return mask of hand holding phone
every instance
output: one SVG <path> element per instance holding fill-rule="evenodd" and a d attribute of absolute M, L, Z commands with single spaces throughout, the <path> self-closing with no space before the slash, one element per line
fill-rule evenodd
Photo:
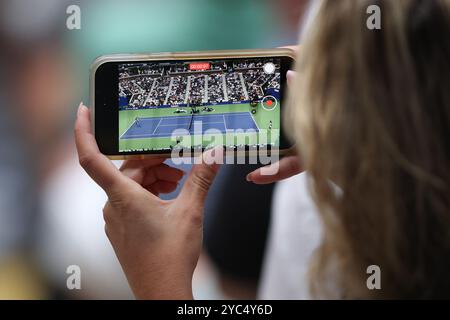
<path fill-rule="evenodd" d="M 239 147 L 238 139 L 245 135 L 234 129 L 250 129 L 243 141 L 243 153 L 248 155 L 252 147 L 271 146 L 282 153 L 290 149 L 281 127 L 281 114 L 285 99 L 286 74 L 293 64 L 293 51 L 285 49 L 273 50 L 113 56 L 99 58 L 93 67 L 91 78 L 91 99 L 95 116 L 90 118 L 90 110 L 80 105 L 76 127 L 76 140 L 81 164 L 88 173 L 108 194 L 108 201 L 104 209 L 105 229 L 126 274 L 131 287 L 137 298 L 192 298 L 191 279 L 201 250 L 203 205 L 207 192 L 218 170 L 218 164 L 209 165 L 210 159 L 194 166 L 178 198 L 166 202 L 158 198 L 158 194 L 173 191 L 184 173 L 162 164 L 177 146 L 203 150 L 208 146 Z M 126 161 L 119 170 L 107 158 L 140 158 L 151 155 L 148 159 Z M 265 140 L 259 140 L 262 130 L 277 132 Z M 206 127 L 196 131 L 190 129 L 197 122 Z M 177 129 L 185 130 L 181 135 L 173 134 Z M 254 181 L 258 180 L 258 172 L 252 175 Z M 204 139 L 212 137 L 217 138 L 208 142 Z M 286 157 L 281 163 L 290 163 Z M 200 135 L 199 143 L 193 140 Z M 217 131 L 211 135 L 209 128 Z M 91 131 L 90 120 L 95 130 Z M 224 139 L 231 137 L 231 143 Z"/>
<path fill-rule="evenodd" d="M 76 142 L 80 163 L 89 175 L 104 189 L 108 196 L 108 201 L 104 208 L 105 230 L 126 275 L 129 283 L 136 297 L 140 299 L 192 299 L 192 291 L 191 284 L 193 272 L 200 254 L 202 243 L 203 204 L 209 188 L 219 168 L 217 164 L 206 165 L 211 162 L 207 160 L 193 167 L 178 197 L 170 201 L 164 201 L 157 197 L 158 194 L 172 191 L 183 175 L 182 171 L 163 165 L 165 157 L 153 157 L 143 160 L 126 160 L 121 168 L 117 169 L 108 158 L 100 152 L 91 130 L 90 121 L 90 110 L 80 104 L 75 131 Z"/>

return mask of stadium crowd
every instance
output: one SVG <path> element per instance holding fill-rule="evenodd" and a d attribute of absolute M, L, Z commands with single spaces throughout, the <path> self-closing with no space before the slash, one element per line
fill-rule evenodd
<path fill-rule="evenodd" d="M 119 97 L 127 97 L 129 108 L 168 106 L 181 106 L 189 104 L 213 104 L 246 102 L 255 99 L 261 100 L 269 89 L 280 90 L 280 64 L 275 61 L 276 72 L 272 74 L 265 73 L 263 67 L 265 62 L 260 60 L 246 60 L 227 64 L 225 61 L 211 63 L 209 70 L 191 71 L 187 63 L 162 66 L 156 63 L 149 63 L 142 65 L 133 64 L 120 66 L 119 73 Z"/>

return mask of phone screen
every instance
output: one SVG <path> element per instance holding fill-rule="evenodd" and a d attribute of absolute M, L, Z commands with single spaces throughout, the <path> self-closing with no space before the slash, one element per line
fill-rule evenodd
<path fill-rule="evenodd" d="M 118 153 L 153 152 L 167 152 L 174 149 L 223 146 L 234 148 L 246 146 L 270 146 L 274 148 L 280 147 L 281 89 L 281 57 L 265 57 L 261 58 L 241 58 L 205 60 L 140 62 L 117 64 L 118 88 L 116 100 L 118 104 Z"/>

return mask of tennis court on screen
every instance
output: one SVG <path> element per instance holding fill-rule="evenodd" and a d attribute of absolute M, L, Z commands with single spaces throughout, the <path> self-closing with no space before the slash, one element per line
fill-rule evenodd
<path fill-rule="evenodd" d="M 159 117 L 137 118 L 119 139 L 137 139 L 163 137 L 171 137 L 175 130 L 182 129 L 189 131 L 189 135 L 196 134 L 205 134 L 206 130 L 214 129 L 223 133 L 240 129 L 245 131 L 252 130 L 259 133 L 259 129 L 250 112 L 236 112 L 232 113 L 212 114 L 171 116 Z M 201 123 L 201 132 L 194 131 L 200 127 Z"/>

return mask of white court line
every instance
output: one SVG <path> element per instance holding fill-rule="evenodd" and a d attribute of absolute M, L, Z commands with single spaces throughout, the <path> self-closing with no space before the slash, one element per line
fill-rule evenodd
<path fill-rule="evenodd" d="M 211 124 L 223 124 L 222 120 L 221 122 L 207 122 L 203 123 L 208 125 Z"/>
<path fill-rule="evenodd" d="M 160 125 L 159 127 L 170 127 L 180 125 L 180 124 L 168 124 L 164 125 Z M 207 125 L 212 124 L 223 124 L 223 122 L 206 122 L 201 124 L 206 124 L 204 125 L 209 124 Z M 185 124 L 183 123 L 182 123 L 183 126 Z M 195 124 L 195 121 L 194 122 Z"/>
<path fill-rule="evenodd" d="M 124 132 L 119 138 L 120 139 L 126 134 L 135 123 L 136 122 L 136 118 L 131 124 Z M 144 120 L 150 120 L 153 118 L 139 118 L 141 122 L 142 120 L 146 121 Z"/>
<path fill-rule="evenodd" d="M 143 135 L 137 135 L 129 136 L 124 140 L 133 139 L 142 139 L 159 138 L 170 138 L 171 136 L 172 135 L 166 136 L 168 135 L 158 134 L 153 136 Z M 192 136 L 194 135 L 188 134 L 180 134 L 180 136 Z"/>
<path fill-rule="evenodd" d="M 153 133 L 149 135 L 150 134 L 145 134 L 129 135 L 128 134 L 127 139 L 138 138 L 146 138 L 163 137 L 171 137 L 169 136 L 168 136 L 163 133 L 157 134 L 155 136 L 156 128 Z M 209 125 L 212 124 L 225 124 L 222 122 L 208 122 L 210 123 L 205 123 Z M 173 127 L 176 125 L 158 125 L 158 127 Z M 175 130 L 177 129 L 179 128 L 175 128 Z M 203 129 L 202 132 L 203 134 Z M 190 135 L 189 133 L 188 135 Z"/>
<path fill-rule="evenodd" d="M 222 114 L 223 118 L 223 121 L 225 129 L 225 133 L 227 133 L 228 129 L 227 128 L 225 116 L 225 114 Z"/>
<path fill-rule="evenodd" d="M 181 125 L 187 125 L 190 123 L 176 123 L 172 124 L 164 124 L 158 126 L 160 127 L 174 126 Z"/>
<path fill-rule="evenodd" d="M 253 117 L 250 112 L 247 112 L 254 123 L 256 127 L 258 130 L 258 132 L 261 131 Z"/>
<path fill-rule="evenodd" d="M 254 119 L 250 112 L 235 112 L 237 113 L 232 113 L 226 114 L 231 116 L 235 115 L 242 114 L 248 114 L 252 120 L 259 132 L 260 131 L 261 131 Z M 224 115 L 225 117 L 225 114 L 223 114 Z"/>
<path fill-rule="evenodd" d="M 140 120 L 145 120 L 143 121 L 150 120 L 154 120 L 155 118 L 168 119 L 175 119 L 173 118 L 180 119 L 184 119 L 189 118 L 192 116 L 190 115 L 184 115 L 182 116 L 170 116 L 154 117 L 150 117 L 140 118 Z M 219 117 L 224 114 L 206 114 L 204 115 L 198 115 L 194 116 L 194 119 L 203 118 L 213 117 L 215 116 Z M 235 115 L 243 113 L 247 113 L 245 112 L 236 112 L 234 113 L 230 113 L 230 115 Z"/>
<path fill-rule="evenodd" d="M 232 113 L 212 114 L 198 115 L 193 118 L 206 117 L 217 116 L 223 115 L 222 116 L 224 120 L 224 122 L 223 123 L 226 131 L 228 130 L 226 126 L 226 124 L 225 115 L 230 116 L 236 116 L 240 114 L 249 114 L 254 123 L 258 130 L 259 132 L 260 130 L 258 126 L 251 115 L 250 112 L 230 112 Z M 172 119 L 174 118 L 179 119 L 188 118 L 192 116 L 190 115 L 184 115 L 182 116 L 169 116 L 159 117 L 160 120 L 157 126 L 154 131 L 151 135 L 153 135 L 158 127 L 174 126 L 176 124 L 172 125 L 160 125 L 161 121 L 165 119 Z M 146 117 L 144 118 L 140 118 L 139 117 L 140 121 L 144 121 L 148 120 L 151 121 L 155 120 L 156 117 Z M 124 136 L 133 125 L 136 121 L 136 119 L 119 138 L 120 139 Z M 222 122 L 207 122 L 204 124 L 222 124 Z M 134 135 L 130 135 L 127 137 L 134 137 Z M 138 137 L 143 136 L 141 135 L 137 135 Z"/>
<path fill-rule="evenodd" d="M 133 126 L 136 121 L 135 119 L 131 124 L 124 132 L 119 138 L 120 140 L 125 134 L 126 133 L 127 133 L 129 129 Z"/>
<path fill-rule="evenodd" d="M 154 130 L 152 134 L 152 135 L 155 134 L 156 131 L 160 124 L 161 124 L 162 120 L 161 118 Z"/>

